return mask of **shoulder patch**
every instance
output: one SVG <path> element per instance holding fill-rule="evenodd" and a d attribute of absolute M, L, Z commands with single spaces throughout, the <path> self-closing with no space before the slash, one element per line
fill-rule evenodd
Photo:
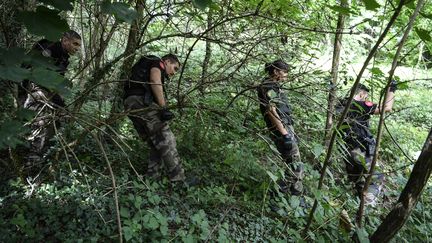
<path fill-rule="evenodd" d="M 52 53 L 51 50 L 47 49 L 45 49 L 42 51 L 42 55 L 45 57 L 51 57 Z"/>
<path fill-rule="evenodd" d="M 370 107 L 374 105 L 372 102 L 368 101 L 366 101 L 365 104 L 366 106 Z"/>
<path fill-rule="evenodd" d="M 277 97 L 277 95 L 275 91 L 271 89 L 267 92 L 267 96 L 272 99 L 276 97 Z"/>
<path fill-rule="evenodd" d="M 165 64 L 161 61 L 159 64 L 161 69 L 164 70 L 165 70 Z"/>

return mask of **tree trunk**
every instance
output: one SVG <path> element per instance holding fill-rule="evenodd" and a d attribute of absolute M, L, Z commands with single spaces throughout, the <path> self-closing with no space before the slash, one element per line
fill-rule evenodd
<path fill-rule="evenodd" d="M 209 63 L 211 56 L 211 43 L 208 39 L 206 42 L 205 55 L 203 62 L 201 78 L 201 80 L 199 89 L 202 95 L 205 91 L 205 83 L 207 82 L 208 78 L 208 69 Z M 212 25 L 212 11 L 210 8 L 208 13 L 207 20 L 207 28 L 210 28 Z"/>
<path fill-rule="evenodd" d="M 325 144 L 327 148 L 329 143 L 330 138 L 328 134 L 333 124 L 333 120 L 335 108 L 336 94 L 336 89 L 338 78 L 338 70 L 339 66 L 342 37 L 341 31 L 343 31 L 345 20 L 345 14 L 339 13 L 334 43 L 334 47 L 332 63 L 331 74 L 331 80 L 329 94 L 328 98 L 327 117 L 325 131 Z M 341 7 L 345 8 L 349 7 L 348 6 L 347 0 L 342 0 L 340 4 Z"/>
<path fill-rule="evenodd" d="M 122 110 L 122 106 L 123 82 L 125 80 L 129 77 L 132 65 L 133 65 L 135 57 L 135 53 L 139 43 L 140 35 L 139 37 L 140 29 L 140 24 L 142 20 L 143 16 L 144 6 L 144 1 L 138 0 L 135 7 L 139 15 L 135 21 L 134 21 L 130 27 L 127 44 L 124 52 L 125 58 L 121 68 L 122 72 L 120 75 L 120 82 L 116 83 L 113 90 L 113 99 L 109 117 L 108 120 L 114 119 L 118 113 Z M 115 127 L 116 122 L 113 126 Z"/>
<path fill-rule="evenodd" d="M 370 242 L 389 242 L 401 228 L 407 220 L 419 199 L 422 192 L 427 183 L 432 171 L 432 129 L 431 129 L 422 150 L 422 152 L 414 166 L 413 170 L 405 187 L 400 196 L 399 200 L 377 229 L 370 238 Z"/>

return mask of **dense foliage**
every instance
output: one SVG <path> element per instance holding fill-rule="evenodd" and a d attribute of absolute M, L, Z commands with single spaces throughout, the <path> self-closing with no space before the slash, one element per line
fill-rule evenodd
<path fill-rule="evenodd" d="M 340 213 L 345 210 L 353 222 L 359 203 L 347 178 L 341 156 L 336 150 L 322 189 L 316 188 L 325 154 L 325 127 L 334 37 L 338 15 L 345 16 L 337 93 L 339 99 L 346 97 L 364 60 L 388 21 L 399 1 L 393 0 L 352 0 L 347 8 L 339 6 L 339 1 L 196 0 L 188 1 L 65 1 L 40 0 L 19 2 L 5 1 L 1 3 L 0 75 L 1 81 L 0 145 L 2 169 L 0 173 L 0 242 L 41 241 L 115 241 L 119 239 L 119 225 L 124 240 L 133 242 L 174 241 L 196 242 L 201 241 L 283 242 L 290 241 L 347 242 L 355 232 L 364 243 L 397 199 L 421 150 L 432 124 L 431 87 L 431 36 L 432 6 L 427 4 L 423 7 L 403 50 L 395 77 L 400 84 L 392 114 L 387 114 L 379 159 L 384 166 L 386 183 L 384 195 L 378 207 L 366 209 L 364 228 L 352 227 Z M 123 111 L 121 100 L 121 82 L 139 56 L 147 54 L 165 55 L 168 51 L 177 53 L 183 64 L 178 74 L 167 84 L 169 105 L 177 115 L 171 124 L 187 176 L 200 178 L 198 186 L 188 187 L 143 177 L 146 168 L 147 146 L 139 138 Z M 300 197 L 278 194 L 280 211 L 275 212 L 269 209 L 269 192 L 283 174 L 284 166 L 268 136 L 258 105 L 255 87 L 262 81 L 264 63 L 280 57 L 294 66 L 285 87 L 288 91 L 303 160 L 306 164 L 306 202 L 310 207 L 315 199 L 319 201 L 311 228 L 304 233 L 310 208 L 299 207 Z M 29 129 L 24 126 L 35 114 L 16 106 L 16 85 L 27 78 L 65 95 L 71 119 L 60 128 L 48 153 L 46 166 L 41 175 L 42 184 L 35 188 L 25 180 L 23 152 L 28 145 L 23 137 Z M 361 80 L 372 88 L 371 101 L 379 102 L 398 42 L 416 5 L 416 1 L 408 1 Z M 51 65 L 27 52 L 36 41 L 43 37 L 55 40 L 68 28 L 79 31 L 83 38 L 82 55 L 73 58 L 66 79 L 47 68 Z M 397 242 L 430 242 L 432 189 L 427 187 L 409 220 L 396 237 Z M 372 132 L 376 134 L 379 117 L 372 118 Z M 29 70 L 22 67 L 29 62 L 36 68 Z"/>

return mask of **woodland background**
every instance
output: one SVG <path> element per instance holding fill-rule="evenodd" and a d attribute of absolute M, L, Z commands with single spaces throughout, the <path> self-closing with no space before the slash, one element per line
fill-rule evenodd
<path fill-rule="evenodd" d="M 65 0 L 11 1 L 1 0 L 0 5 L 0 151 L 0 241 L 57 241 L 74 242 L 131 241 L 135 242 L 204 241 L 283 242 L 288 241 L 345 242 L 355 238 L 360 242 L 379 241 L 374 236 L 389 235 L 376 230 L 395 205 L 412 172 L 415 161 L 422 166 L 415 178 L 425 178 L 422 184 L 409 184 L 406 188 L 423 193 L 421 197 L 414 197 L 413 211 L 399 233 L 397 227 L 387 227 L 396 232 L 394 242 L 431 242 L 432 217 L 431 212 L 432 188 L 426 184 L 431 171 L 432 83 L 432 40 L 431 36 L 432 6 L 429 0 L 354 0 L 328 1 L 269 0 L 117 1 Z M 170 125 L 177 139 L 178 149 L 188 176 L 200 177 L 200 185 L 184 189 L 171 185 L 167 180 L 155 181 L 142 177 L 146 169 L 147 147 L 138 137 L 122 108 L 122 84 L 134 62 L 142 55 L 153 54 L 161 56 L 169 52 L 177 53 L 183 64 L 179 73 L 166 84 L 170 108 L 177 114 Z M 383 198 L 379 207 L 363 209 L 361 219 L 355 224 L 355 216 L 361 206 L 345 176 L 344 164 L 337 148 L 341 142 L 337 135 L 340 114 L 333 108 L 360 82 L 371 87 L 371 100 L 378 103 L 388 81 L 393 78 L 400 81 L 393 112 L 372 118 L 372 132 L 380 137 L 379 161 L 384 165 L 386 184 Z M 269 191 L 283 174 L 283 165 L 269 137 L 259 110 L 255 88 L 264 77 L 264 64 L 280 57 L 294 66 L 285 85 L 292 107 L 303 160 L 306 164 L 307 210 L 301 208 L 297 197 L 283 198 L 284 207 L 277 213 L 269 209 Z M 58 132 L 49 154 L 41 186 L 34 188 L 26 182 L 20 148 L 27 146 L 24 136 L 29 129 L 23 125 L 35 115 L 17 106 L 16 99 L 17 86 L 25 77 L 65 95 L 71 118 Z M 66 78 L 45 68 L 44 63 L 27 54 L 34 43 L 44 37 L 57 41 L 68 28 L 79 32 L 83 38 L 82 53 L 72 58 Z M 34 63 L 33 69 L 24 69 L 21 65 L 24 61 Z M 347 222 L 341 215 L 342 210 L 346 211 L 352 223 Z"/>

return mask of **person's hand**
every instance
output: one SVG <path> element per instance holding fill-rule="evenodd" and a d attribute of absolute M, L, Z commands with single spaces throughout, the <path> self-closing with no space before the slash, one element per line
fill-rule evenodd
<path fill-rule="evenodd" d="M 395 92 L 397 89 L 397 82 L 394 78 L 391 82 L 389 88 L 390 86 L 389 91 L 391 92 Z"/>
<path fill-rule="evenodd" d="M 288 134 L 286 134 L 282 136 L 282 141 L 285 148 L 289 148 L 292 147 L 293 141 L 292 137 Z"/>
<path fill-rule="evenodd" d="M 175 117 L 174 113 L 173 113 L 169 110 L 167 109 L 169 108 L 164 107 L 160 112 L 160 117 L 161 121 L 168 121 L 174 118 Z"/>

